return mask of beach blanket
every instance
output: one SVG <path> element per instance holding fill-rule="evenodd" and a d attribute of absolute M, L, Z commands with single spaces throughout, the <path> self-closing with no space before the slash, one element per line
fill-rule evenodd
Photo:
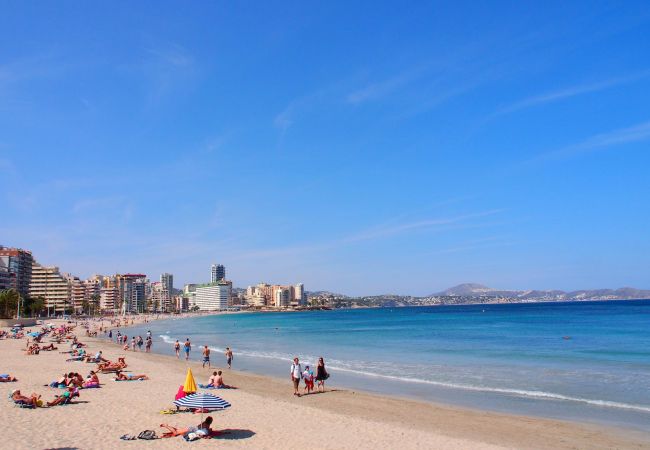
<path fill-rule="evenodd" d="M 198 386 L 203 389 L 237 389 L 234 387 L 218 386 L 208 385 L 199 384 Z"/>

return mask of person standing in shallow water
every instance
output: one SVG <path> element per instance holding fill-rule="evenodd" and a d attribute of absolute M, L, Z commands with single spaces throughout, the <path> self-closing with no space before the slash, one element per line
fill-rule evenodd
<path fill-rule="evenodd" d="M 180 344 L 178 340 L 177 339 L 174 345 L 175 354 L 176 354 L 178 360 L 180 357 Z"/>
<path fill-rule="evenodd" d="M 202 367 L 206 367 L 205 366 L 207 362 L 209 368 L 211 367 L 210 362 L 210 350 L 208 346 L 206 345 L 204 346 L 203 355 L 203 363 Z"/>
<path fill-rule="evenodd" d="M 230 370 L 232 364 L 233 354 L 232 350 L 228 347 L 227 346 L 225 353 L 226 358 L 228 367 Z"/>
<path fill-rule="evenodd" d="M 185 343 L 184 344 L 184 349 L 186 357 L 184 358 L 189 361 L 189 357 L 191 349 L 191 343 L 189 339 L 190 338 L 187 338 Z"/>

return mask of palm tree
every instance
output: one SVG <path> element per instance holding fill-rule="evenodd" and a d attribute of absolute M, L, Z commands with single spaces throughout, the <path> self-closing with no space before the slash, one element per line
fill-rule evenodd
<path fill-rule="evenodd" d="M 7 318 L 11 318 L 16 314 L 18 309 L 18 305 L 21 300 L 20 294 L 14 289 L 8 289 L 0 292 L 0 313 L 3 317 Z"/>

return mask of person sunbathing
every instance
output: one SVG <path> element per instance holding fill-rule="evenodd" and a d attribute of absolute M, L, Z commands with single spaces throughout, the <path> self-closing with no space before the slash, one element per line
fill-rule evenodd
<path fill-rule="evenodd" d="M 14 390 L 11 395 L 11 399 L 16 403 L 24 404 L 26 405 L 30 405 L 34 407 L 38 407 L 38 402 L 41 396 L 34 393 L 32 393 L 30 397 L 23 396 L 19 390 Z"/>
<path fill-rule="evenodd" d="M 13 382 L 17 381 L 17 379 L 8 374 L 1 374 L 0 377 L 0 382 Z"/>
<path fill-rule="evenodd" d="M 205 420 L 196 427 L 179 428 L 171 426 L 167 424 L 160 424 L 160 427 L 165 428 L 169 431 L 162 434 L 162 438 L 167 438 L 179 436 L 182 436 L 189 433 L 197 433 L 200 437 L 205 438 L 209 437 L 212 432 L 211 426 L 213 419 L 210 415 Z"/>
<path fill-rule="evenodd" d="M 116 376 L 115 380 L 118 381 L 124 381 L 145 380 L 149 380 L 148 376 L 144 374 L 124 374 L 119 369 L 116 373 Z"/>
<path fill-rule="evenodd" d="M 68 387 L 61 396 L 56 396 L 52 402 L 47 402 L 47 406 L 50 407 L 62 404 L 70 401 L 74 397 L 79 395 L 76 389 L 72 387 Z"/>
<path fill-rule="evenodd" d="M 209 382 L 207 386 L 208 387 L 210 387 L 220 389 L 236 389 L 236 387 L 228 385 L 226 385 L 223 381 L 222 371 L 217 371 L 219 372 L 213 372 L 213 375 L 209 378 Z"/>
<path fill-rule="evenodd" d="M 90 373 L 84 382 L 83 385 L 84 388 L 97 387 L 98 387 L 100 383 L 97 375 L 95 371 L 90 371 Z"/>
<path fill-rule="evenodd" d="M 127 365 L 124 357 L 119 357 L 117 363 L 113 363 L 109 361 L 105 363 L 99 363 L 98 370 L 105 372 L 113 372 L 124 369 Z"/>
<path fill-rule="evenodd" d="M 84 382 L 83 377 L 78 373 L 74 373 L 72 372 L 68 374 L 68 387 L 82 387 Z"/>
<path fill-rule="evenodd" d="M 59 348 L 53 345 L 55 344 L 51 344 L 44 346 L 40 349 L 43 351 L 49 351 L 56 350 Z"/>

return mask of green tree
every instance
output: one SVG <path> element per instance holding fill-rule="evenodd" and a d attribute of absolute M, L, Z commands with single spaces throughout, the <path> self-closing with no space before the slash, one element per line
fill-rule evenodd
<path fill-rule="evenodd" d="M 99 310 L 100 304 L 100 298 L 101 298 L 99 294 L 93 294 L 91 297 L 90 306 L 92 310 L 92 314 L 94 315 Z"/>
<path fill-rule="evenodd" d="M 20 294 L 14 289 L 9 289 L 0 291 L 0 315 L 5 318 L 13 318 L 17 313 L 18 305 L 21 299 Z"/>

